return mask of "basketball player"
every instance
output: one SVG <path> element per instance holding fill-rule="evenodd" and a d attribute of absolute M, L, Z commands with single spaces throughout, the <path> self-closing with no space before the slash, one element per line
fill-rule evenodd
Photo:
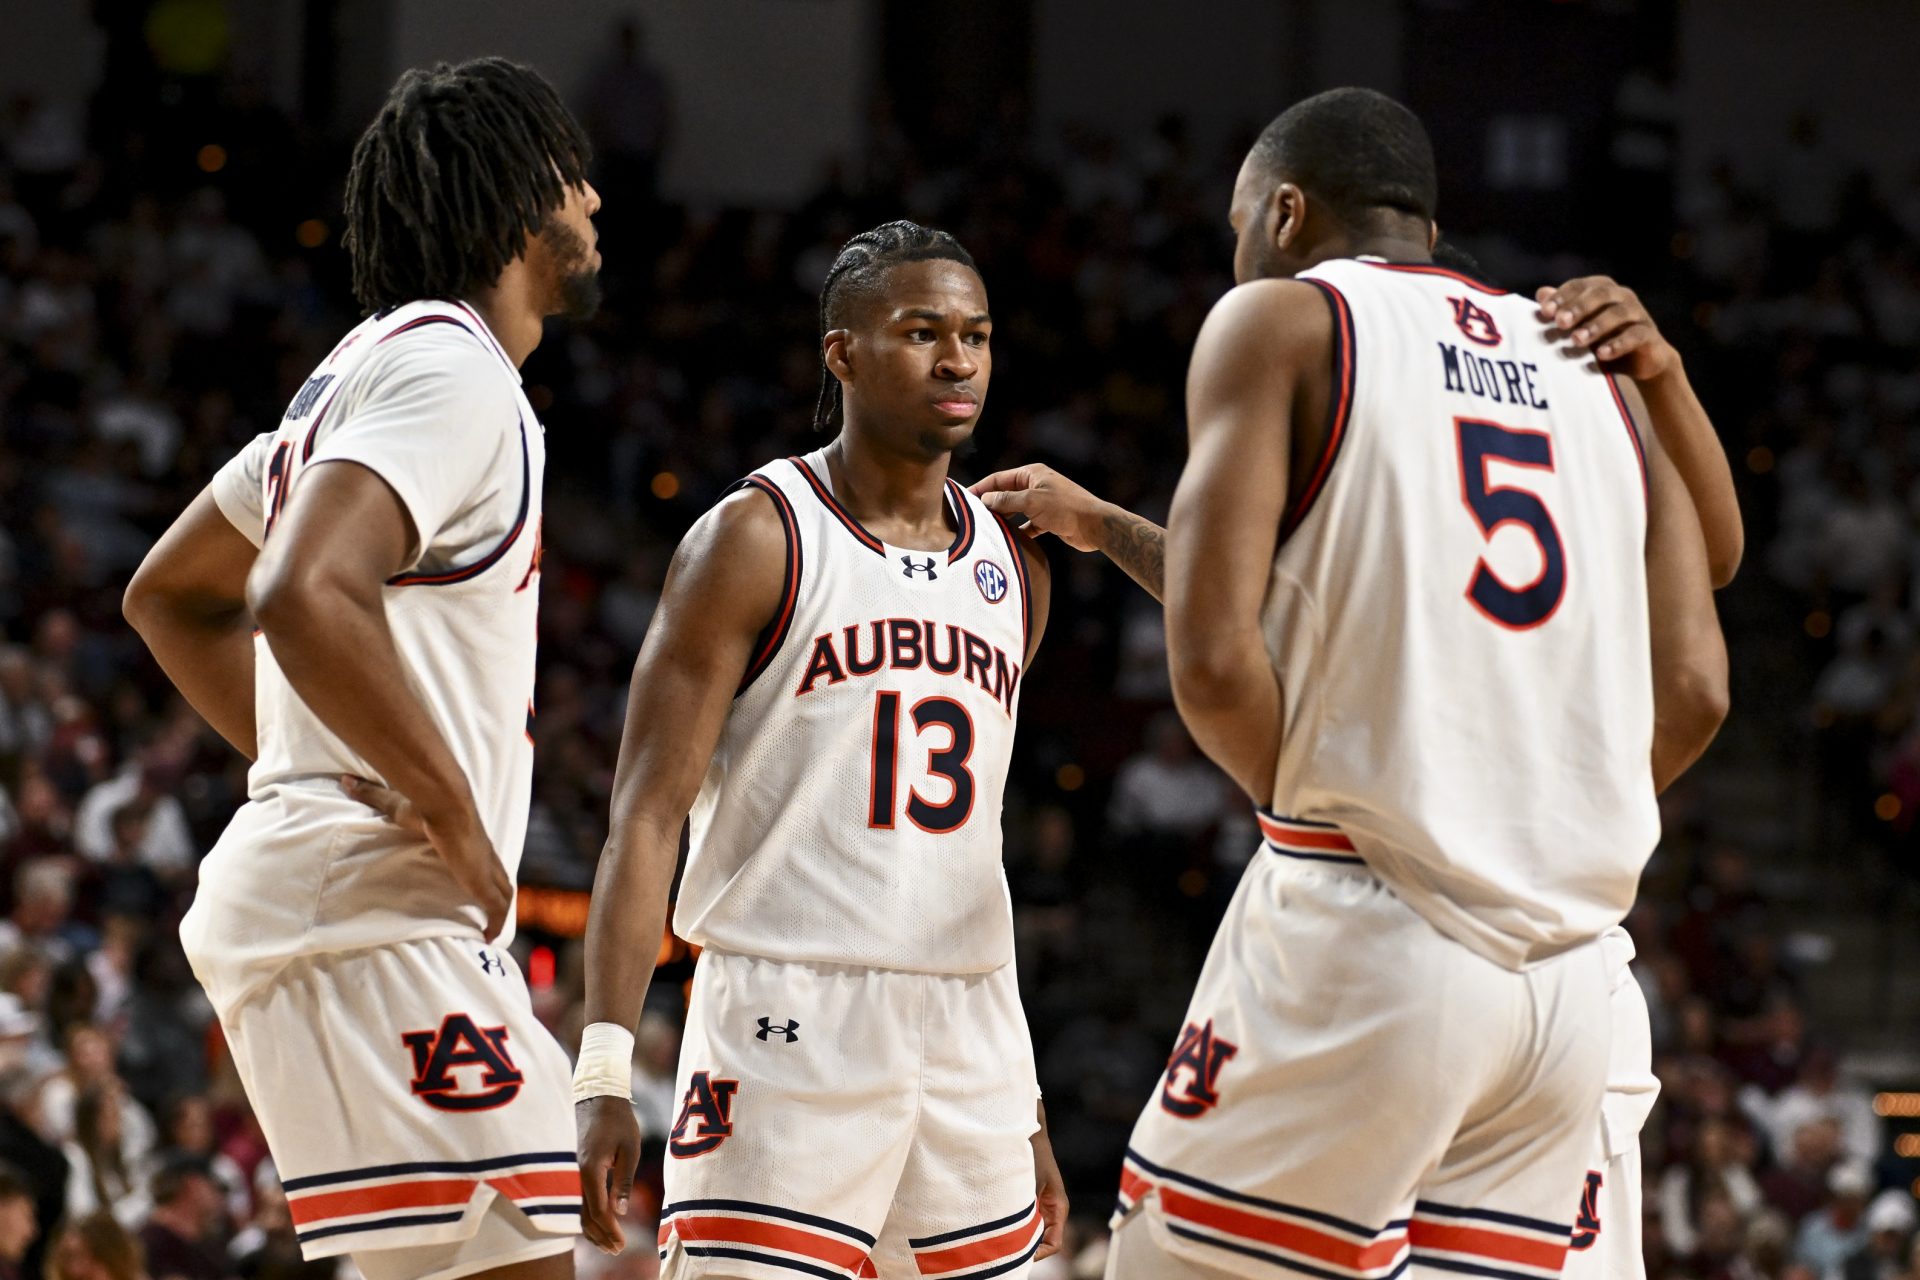
<path fill-rule="evenodd" d="M 372 314 L 343 338 L 296 395 L 281 422 L 227 464 L 149 554 L 127 591 L 126 613 L 187 699 L 253 764 L 248 799 L 207 859 L 180 937 L 211 1000 L 282 1177 L 306 1258 L 348 1253 L 368 1280 L 487 1276 L 515 1280 L 568 1277 L 579 1212 L 578 1170 L 568 1146 L 567 1057 L 536 1019 L 506 941 L 529 800 L 543 437 L 517 372 L 541 338 L 543 317 L 592 311 L 598 266 L 585 138 L 549 86 L 529 68 L 490 59 L 405 73 L 356 148 L 345 195 L 355 294 Z"/>
<path fill-rule="evenodd" d="M 1633 291 L 1606 277 L 1584 277 L 1537 291 L 1538 319 L 1554 328 L 1566 349 L 1587 354 L 1634 381 L 1644 397 L 1649 424 L 1667 450 L 1699 514 L 1713 584 L 1716 589 L 1730 581 L 1742 555 L 1743 531 L 1727 460 L 1708 416 L 1687 380 L 1683 363 Z M 1629 968 L 1635 949 L 1625 930 L 1617 926 L 1601 937 L 1608 965 L 1612 1035 L 1607 1081 L 1591 1164 L 1583 1179 L 1565 1274 L 1577 1280 L 1642 1280 L 1640 1131 L 1658 1094 L 1645 999 Z M 1097 497 L 1047 466 L 1036 464 L 992 474 L 972 486 L 991 511 L 1025 518 L 1027 531 L 1052 533 L 1081 551 L 1119 543 L 1161 546 L 1164 530 Z M 1435 246 L 1434 261 L 1470 275 L 1479 272 L 1472 260 L 1443 242 Z M 1156 559 L 1151 574 L 1136 572 L 1136 580 L 1159 600 L 1163 595 L 1163 579 Z"/>
<path fill-rule="evenodd" d="M 695 525 L 678 550 L 636 669 L 588 936 L 587 1028 L 575 1077 L 587 1237 L 616 1252 L 639 1141 L 628 1100 L 632 1038 L 664 919 L 681 829 L 691 809 L 691 839 L 674 931 L 705 948 L 693 985 L 680 1067 L 683 1102 L 668 1144 L 659 1245 L 666 1277 L 1020 1277 L 1057 1246 L 1067 1205 L 1037 1102 L 1032 1052 L 1017 992 L 999 822 L 1021 680 L 1047 621 L 1046 559 L 948 476 L 950 454 L 973 434 L 992 367 L 987 292 L 968 255 L 951 236 L 900 221 L 853 238 L 835 261 L 822 292 L 823 389 L 815 425 L 840 432 L 824 449 L 762 467 Z"/>
<path fill-rule="evenodd" d="M 1532 303 L 1431 264 L 1435 178 L 1425 131 L 1406 109 L 1371 91 L 1337 90 L 1298 104 L 1265 130 L 1235 184 L 1236 288 L 1214 309 L 1198 341 L 1188 383 L 1190 453 L 1167 533 L 1169 657 L 1177 702 L 1197 741 L 1260 805 L 1266 853 L 1249 868 L 1217 936 L 1171 1065 L 1130 1144 L 1109 1272 L 1113 1277 L 1261 1275 L 1276 1269 L 1380 1277 L 1403 1269 L 1546 1278 L 1561 1270 L 1607 1072 L 1608 968 L 1597 938 L 1624 914 L 1658 830 L 1653 796 L 1705 749 L 1725 712 L 1725 664 L 1698 518 L 1634 388 L 1553 345 Z"/>

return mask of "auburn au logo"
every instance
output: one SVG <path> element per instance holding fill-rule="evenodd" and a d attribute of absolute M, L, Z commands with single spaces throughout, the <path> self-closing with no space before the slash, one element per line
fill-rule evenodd
<path fill-rule="evenodd" d="M 1218 1104 L 1217 1080 L 1221 1069 L 1237 1052 L 1237 1045 L 1216 1036 L 1210 1019 L 1199 1026 L 1189 1023 L 1183 1031 L 1166 1071 L 1160 1101 L 1164 1110 L 1183 1118 L 1196 1118 Z"/>
<path fill-rule="evenodd" d="M 711 1152 L 732 1135 L 731 1108 L 740 1081 L 732 1079 L 712 1079 L 709 1071 L 698 1071 L 693 1073 L 677 1119 L 670 1134 L 669 1151 L 675 1158 L 690 1158 Z"/>
<path fill-rule="evenodd" d="M 1500 344 L 1502 336 L 1492 315 L 1465 297 L 1448 298 L 1456 325 L 1469 340 L 1482 346 L 1496 346 Z"/>
<path fill-rule="evenodd" d="M 1574 1250 L 1587 1250 L 1595 1244 L 1603 1228 L 1599 1215 L 1599 1194 L 1603 1184 L 1603 1174 L 1597 1171 L 1589 1171 L 1586 1175 L 1578 1213 L 1569 1246 Z"/>
<path fill-rule="evenodd" d="M 402 1041 L 412 1054 L 414 1073 L 411 1091 L 429 1106 L 448 1111 L 473 1111 L 490 1109 L 510 1103 L 524 1085 L 524 1076 L 512 1063 L 507 1046 L 507 1027 L 481 1028 L 466 1013 L 449 1014 L 438 1029 L 402 1033 Z M 464 1079 L 458 1073 L 467 1068 Z"/>

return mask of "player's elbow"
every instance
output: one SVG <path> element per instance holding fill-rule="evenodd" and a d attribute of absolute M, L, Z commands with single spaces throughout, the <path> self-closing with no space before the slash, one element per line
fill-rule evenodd
<path fill-rule="evenodd" d="M 1736 575 L 1743 559 L 1744 547 L 1744 533 L 1735 533 L 1730 539 L 1710 550 L 1708 566 L 1712 588 L 1717 591 L 1729 585 Z"/>
<path fill-rule="evenodd" d="M 258 626 L 269 640 L 307 630 L 317 621 L 331 616 L 346 602 L 322 568 L 294 557 L 276 556 L 270 552 L 258 562 L 246 581 L 246 603 Z"/>
<path fill-rule="evenodd" d="M 1722 651 L 1718 661 L 1706 658 L 1678 665 L 1666 674 L 1656 698 L 1657 733 L 1667 740 L 1699 751 L 1704 750 L 1717 734 L 1730 712 L 1730 696 L 1726 663 Z"/>
<path fill-rule="evenodd" d="M 1186 637 L 1170 634 L 1168 651 L 1170 680 L 1176 704 L 1185 714 L 1203 714 L 1236 705 L 1243 696 L 1246 662 L 1241 646 L 1214 629 L 1206 629 L 1204 633 Z"/>

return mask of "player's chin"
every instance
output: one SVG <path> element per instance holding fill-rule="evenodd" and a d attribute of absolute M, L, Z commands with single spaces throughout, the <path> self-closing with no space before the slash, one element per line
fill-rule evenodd
<path fill-rule="evenodd" d="M 921 431 L 919 438 L 921 448 L 929 457 L 953 453 L 968 444 L 974 435 L 976 418 L 956 422 L 950 418 L 941 418 L 937 424 L 928 426 Z"/>
<path fill-rule="evenodd" d="M 602 289 L 597 268 L 571 273 L 560 280 L 557 314 L 571 321 L 583 321 L 591 318 L 598 312 L 602 299 Z"/>

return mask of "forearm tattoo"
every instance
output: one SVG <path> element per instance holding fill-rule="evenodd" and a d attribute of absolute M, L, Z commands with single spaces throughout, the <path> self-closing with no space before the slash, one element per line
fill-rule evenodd
<path fill-rule="evenodd" d="M 1157 600 L 1163 600 L 1165 552 L 1165 530 L 1129 512 L 1116 511 L 1103 519 L 1103 549 L 1105 554 Z"/>

